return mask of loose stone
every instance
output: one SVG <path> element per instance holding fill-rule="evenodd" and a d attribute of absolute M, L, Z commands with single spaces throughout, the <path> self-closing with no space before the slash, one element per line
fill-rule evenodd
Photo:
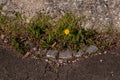
<path fill-rule="evenodd" d="M 51 58 L 56 58 L 56 57 L 58 53 L 58 51 L 56 50 L 49 50 L 46 55 L 46 57 Z"/>
<path fill-rule="evenodd" d="M 81 50 L 77 51 L 79 52 L 73 53 L 74 58 L 75 57 L 80 57 L 85 53 Z"/>
<path fill-rule="evenodd" d="M 68 59 L 72 58 L 72 52 L 69 50 L 64 50 L 66 51 L 61 51 L 59 54 L 59 58 L 64 59 Z"/>
<path fill-rule="evenodd" d="M 95 45 L 91 45 L 86 49 L 86 53 L 90 53 L 88 54 L 95 53 L 97 50 L 98 52 L 98 47 L 94 46 Z"/>

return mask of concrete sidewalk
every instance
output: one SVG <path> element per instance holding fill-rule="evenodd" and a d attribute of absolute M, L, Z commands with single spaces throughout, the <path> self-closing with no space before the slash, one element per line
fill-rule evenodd
<path fill-rule="evenodd" d="M 106 54 L 98 55 L 85 59 L 79 61 L 75 63 L 62 66 L 61 65 L 58 69 L 57 67 L 57 71 L 54 69 L 52 65 L 50 65 L 43 60 L 38 60 L 27 58 L 23 60 L 17 57 L 13 52 L 2 47 L 0 47 L 0 80 L 120 80 L 120 48 L 119 48 L 112 52 Z M 111 54 L 111 53 L 115 53 L 116 54 Z"/>

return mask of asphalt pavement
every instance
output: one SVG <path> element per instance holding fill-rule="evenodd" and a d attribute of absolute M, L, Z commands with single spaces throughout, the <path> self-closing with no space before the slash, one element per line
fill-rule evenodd
<path fill-rule="evenodd" d="M 75 62 L 77 63 L 72 63 L 55 68 L 54 66 L 47 63 L 43 60 L 39 59 L 37 60 L 29 58 L 27 58 L 23 60 L 16 55 L 15 52 L 7 48 L 4 48 L 0 46 L 0 80 L 120 80 L 120 47 L 119 47 L 112 51 L 108 52 L 105 54 L 98 55 L 86 58 L 87 59 L 80 59 L 82 60 Z"/>

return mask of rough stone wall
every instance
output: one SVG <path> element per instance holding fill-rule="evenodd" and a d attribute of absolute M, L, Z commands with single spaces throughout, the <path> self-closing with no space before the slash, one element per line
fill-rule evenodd
<path fill-rule="evenodd" d="M 79 16 L 86 16 L 87 21 L 83 24 L 84 29 L 85 28 L 89 28 L 94 26 L 94 28 L 101 30 L 99 31 L 104 30 L 110 26 L 113 26 L 113 28 L 118 30 L 119 32 L 120 30 L 120 0 L 0 0 L 0 4 L 4 4 L 2 10 L 0 11 L 4 14 L 7 14 L 8 16 L 12 16 L 14 12 L 19 12 L 28 17 L 33 17 L 36 13 L 37 12 L 41 12 L 46 14 L 55 15 L 57 16 L 64 15 L 65 12 L 71 12 Z"/>

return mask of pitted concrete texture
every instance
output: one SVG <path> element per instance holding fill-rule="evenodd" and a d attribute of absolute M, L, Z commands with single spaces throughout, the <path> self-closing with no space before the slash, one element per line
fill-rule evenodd
<path fill-rule="evenodd" d="M 71 12 L 79 16 L 86 16 L 86 20 L 82 25 L 83 27 L 87 29 L 92 27 L 96 29 L 98 29 L 98 31 L 103 31 L 109 28 L 111 27 L 109 26 L 113 26 L 113 28 L 119 31 L 120 31 L 120 0 L 28 0 L 6 0 L 0 0 L 0 2 L 2 5 L 3 6 L 1 12 L 8 15 L 9 16 L 13 16 L 11 15 L 15 12 L 23 13 L 22 14 L 28 17 L 32 17 L 36 15 L 36 12 L 41 12 L 46 14 L 55 15 L 59 17 L 60 15 L 64 15 L 65 12 Z"/>
<path fill-rule="evenodd" d="M 88 59 L 83 59 L 75 63 L 71 64 L 69 64 L 55 68 L 55 66 L 51 64 L 51 65 L 42 60 L 36 60 L 28 58 L 27 58 L 23 60 L 20 58 L 19 58 L 11 51 L 6 48 L 0 47 L 0 80 L 120 80 L 120 47 L 115 50 L 116 51 L 108 52 L 107 54 L 97 55 L 92 57 L 86 58 Z M 111 53 L 113 54 L 108 54 Z"/>

